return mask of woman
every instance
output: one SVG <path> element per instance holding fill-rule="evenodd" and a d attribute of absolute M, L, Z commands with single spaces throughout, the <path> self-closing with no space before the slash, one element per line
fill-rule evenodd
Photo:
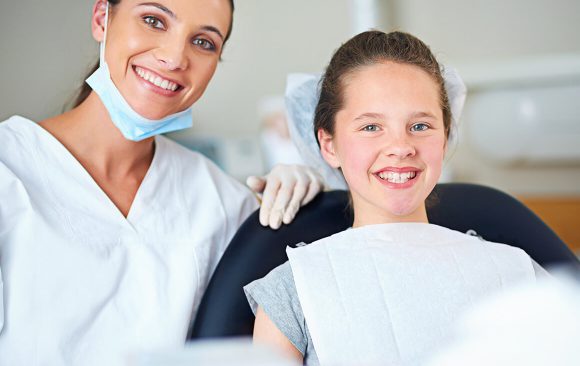
<path fill-rule="evenodd" d="M 210 276 L 226 246 L 241 223 L 258 205 L 254 195 L 203 157 L 185 149 L 158 134 L 187 127 L 191 124 L 191 106 L 201 97 L 214 72 L 232 27 L 233 1 L 223 0 L 157 0 L 153 2 L 96 0 L 92 14 L 92 34 L 101 44 L 100 67 L 86 80 L 90 87 L 71 111 L 38 123 L 16 116 L 0 124 L 0 277 L 4 282 L 1 301 L 0 365 L 112 365 L 121 363 L 128 352 L 183 345 L 189 320 L 194 315 Z M 279 167 L 270 174 L 260 221 L 273 227 L 292 220 L 295 208 L 311 199 L 320 189 L 320 181 L 307 168 Z"/>
<path fill-rule="evenodd" d="M 427 46 L 407 33 L 370 31 L 359 34 L 341 46 L 333 56 L 321 82 L 321 90 L 314 118 L 314 128 L 323 158 L 332 168 L 340 169 L 351 193 L 354 221 L 353 228 L 300 248 L 287 250 L 289 261 L 244 288 L 255 315 L 254 339 L 259 342 L 272 344 L 305 364 L 357 365 L 419 365 L 444 341 L 454 320 L 467 306 L 483 296 L 516 282 L 535 280 L 535 271 L 543 272 L 522 250 L 501 244 L 484 242 L 478 238 L 428 223 L 426 201 L 439 179 L 451 126 L 451 111 L 439 65 Z"/>

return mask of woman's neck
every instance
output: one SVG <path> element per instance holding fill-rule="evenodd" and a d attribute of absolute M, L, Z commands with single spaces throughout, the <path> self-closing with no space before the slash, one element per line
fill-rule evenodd
<path fill-rule="evenodd" d="M 129 175 L 136 171 L 139 176 L 143 170 L 147 170 L 152 160 L 154 151 L 154 139 L 150 138 L 139 142 L 127 140 L 113 123 L 106 109 L 96 94 L 92 92 L 79 106 L 61 115 L 43 121 L 38 124 L 45 129 L 63 144 L 76 159 L 84 165 L 87 170 L 97 171 L 99 175 L 107 177 Z"/>

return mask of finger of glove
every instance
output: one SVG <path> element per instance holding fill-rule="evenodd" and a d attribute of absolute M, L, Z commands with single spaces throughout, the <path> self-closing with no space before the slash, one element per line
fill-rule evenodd
<path fill-rule="evenodd" d="M 262 199 L 259 216 L 259 220 L 262 226 L 268 226 L 270 221 L 270 217 L 272 208 L 273 208 L 278 191 L 280 188 L 281 184 L 280 180 L 272 177 L 269 177 L 262 194 Z"/>
<path fill-rule="evenodd" d="M 275 201 L 270 213 L 269 226 L 274 229 L 278 229 L 281 225 L 285 211 L 293 195 L 294 185 L 290 186 L 283 184 L 278 191 Z"/>
<path fill-rule="evenodd" d="M 322 181 L 316 176 L 313 176 L 308 187 L 308 189 L 306 193 L 301 201 L 300 205 L 303 206 L 305 205 L 314 199 L 322 190 L 324 186 Z"/>
<path fill-rule="evenodd" d="M 294 188 L 291 199 L 287 206 L 282 220 L 284 224 L 288 224 L 292 222 L 301 205 L 302 200 L 306 195 L 309 188 L 309 182 L 297 182 Z"/>
<path fill-rule="evenodd" d="M 249 176 L 246 181 L 246 185 L 253 191 L 256 193 L 262 193 L 264 190 L 266 185 L 266 181 L 265 177 L 253 176 Z"/>

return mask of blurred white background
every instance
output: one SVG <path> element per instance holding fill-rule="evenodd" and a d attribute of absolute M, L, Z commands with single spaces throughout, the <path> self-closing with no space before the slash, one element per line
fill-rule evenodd
<path fill-rule="evenodd" d="M 569 103 L 579 94 L 565 94 L 563 106 L 550 106 L 547 112 L 535 114 L 524 108 L 525 116 L 540 116 L 524 127 L 536 133 L 516 155 L 496 158 L 488 150 L 499 151 L 517 139 L 520 125 L 509 129 L 510 118 L 494 114 L 495 104 L 472 105 L 486 92 L 520 91 L 527 88 L 540 90 L 537 98 L 543 99 L 544 88 L 580 87 L 580 1 L 576 0 L 439 0 L 237 0 L 233 32 L 215 76 L 205 95 L 195 107 L 194 128 L 173 137 L 187 145 L 202 138 L 209 150 L 216 150 L 221 165 L 238 178 L 265 170 L 259 149 L 260 113 L 257 106 L 263 97 L 283 94 L 287 74 L 293 72 L 321 72 L 338 46 L 354 34 L 372 27 L 387 31 L 397 29 L 413 33 L 430 45 L 440 60 L 459 69 L 470 89 L 458 145 L 451 154 L 447 169 L 452 180 L 475 182 L 493 186 L 523 198 L 557 199 L 567 204 L 575 204 L 566 219 L 580 223 L 580 110 L 580 103 Z M 90 34 L 91 0 L 14 1 L 2 0 L 0 11 L 0 120 L 18 114 L 37 120 L 59 113 L 81 82 L 90 65 L 97 57 L 98 46 Z M 555 157 L 531 158 L 546 136 L 556 136 L 549 146 L 564 146 L 558 139 L 567 134 L 567 143 L 577 138 L 578 143 Z M 476 140 L 485 135 L 491 149 L 482 149 Z M 490 117 L 495 123 L 489 124 L 496 130 L 480 132 Z M 541 129 L 533 130 L 533 123 L 542 123 Z M 517 94 L 513 105 L 521 102 Z M 494 133 L 505 139 L 493 139 Z"/>

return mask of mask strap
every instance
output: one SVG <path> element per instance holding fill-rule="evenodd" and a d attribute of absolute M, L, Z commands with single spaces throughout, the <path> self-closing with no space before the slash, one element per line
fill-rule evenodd
<path fill-rule="evenodd" d="M 104 38 L 102 42 L 100 44 L 100 61 L 101 65 L 105 63 L 105 47 L 107 38 L 108 26 L 109 5 L 109 3 L 107 0 L 105 17 L 104 34 Z"/>

